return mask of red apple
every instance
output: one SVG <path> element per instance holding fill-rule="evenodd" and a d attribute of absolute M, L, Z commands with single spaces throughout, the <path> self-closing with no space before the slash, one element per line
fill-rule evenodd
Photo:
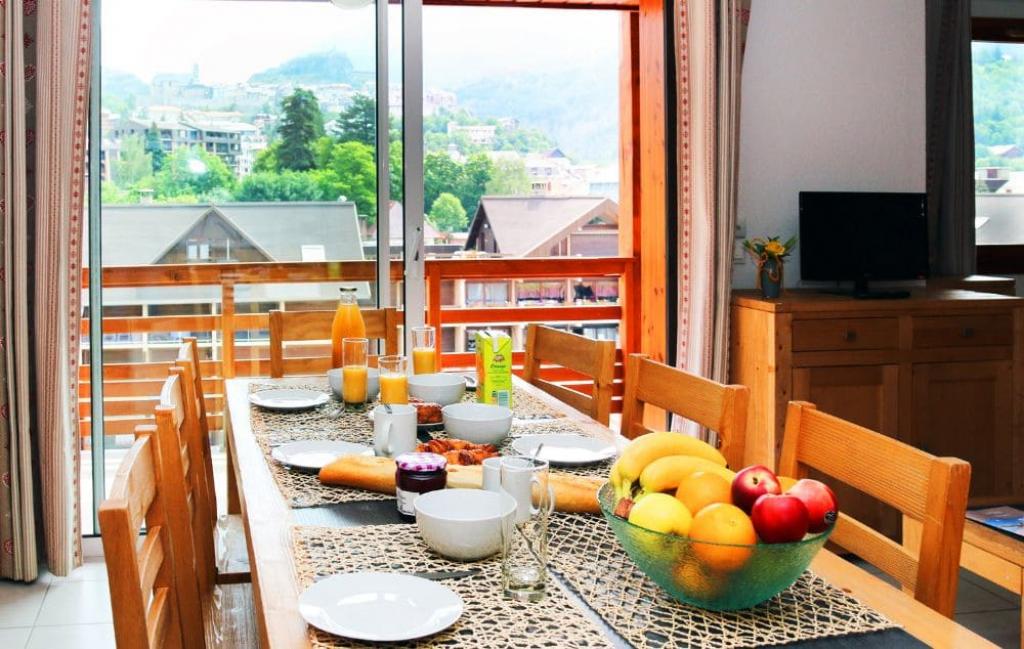
<path fill-rule="evenodd" d="M 781 543 L 800 541 L 808 531 L 808 512 L 802 501 L 794 496 L 786 495 L 764 494 L 756 500 L 751 513 L 751 519 L 758 536 L 764 543 Z"/>
<path fill-rule="evenodd" d="M 801 500 L 807 509 L 809 525 L 809 531 L 813 533 L 821 533 L 834 523 L 838 515 L 838 505 L 835 495 L 827 485 L 819 481 L 811 479 L 800 479 L 785 493 Z"/>
<path fill-rule="evenodd" d="M 780 482 L 772 471 L 763 465 L 754 465 L 743 469 L 737 473 L 732 482 L 731 489 L 732 502 L 746 513 L 750 513 L 755 502 L 759 497 L 765 494 L 781 494 Z"/>

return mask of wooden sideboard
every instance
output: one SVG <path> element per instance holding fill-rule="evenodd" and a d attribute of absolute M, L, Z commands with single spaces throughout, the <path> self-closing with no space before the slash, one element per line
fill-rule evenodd
<path fill-rule="evenodd" d="M 746 446 L 746 461 L 776 465 L 781 446 L 787 403 L 791 400 L 809 400 L 823 410 L 941 456 L 957 456 L 972 463 L 971 495 L 974 505 L 1024 497 L 1024 300 L 1011 296 L 956 289 L 921 289 L 905 300 L 862 300 L 802 290 L 787 291 L 779 300 L 764 300 L 754 291 L 733 292 L 730 381 L 751 387 Z M 900 516 L 891 508 L 840 484 L 836 492 L 845 512 L 896 538 L 900 529 Z"/>

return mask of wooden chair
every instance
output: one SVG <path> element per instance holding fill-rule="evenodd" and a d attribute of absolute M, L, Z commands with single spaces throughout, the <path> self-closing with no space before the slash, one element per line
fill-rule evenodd
<path fill-rule="evenodd" d="M 335 311 L 287 311 L 273 310 L 269 312 L 270 350 L 270 374 L 273 379 L 285 376 L 285 362 L 283 350 L 285 341 L 300 341 L 329 340 Z M 367 338 L 383 340 L 386 354 L 393 355 L 399 353 L 398 321 L 397 310 L 391 307 L 378 309 L 362 309 L 361 312 L 366 325 Z M 288 359 L 301 369 L 290 374 L 313 374 L 323 372 L 330 368 L 329 359 L 319 358 Z"/>
<path fill-rule="evenodd" d="M 202 507 L 209 521 L 194 526 L 197 537 L 197 543 L 209 548 L 208 556 L 212 557 L 214 580 L 216 584 L 248 583 L 251 579 L 243 522 L 240 516 L 229 514 L 218 516 L 218 507 L 212 461 L 212 453 L 206 404 L 203 388 L 198 344 L 196 338 L 186 338 L 179 348 L 175 366 L 181 373 L 181 386 L 184 399 L 184 420 L 181 434 L 195 465 L 203 469 L 194 473 L 194 490 L 201 495 Z M 229 470 L 228 481 L 234 480 L 234 475 Z"/>
<path fill-rule="evenodd" d="M 919 553 L 915 557 L 909 550 L 856 520 L 841 514 L 830 540 L 877 567 L 896 580 L 918 600 L 946 616 L 954 616 L 961 546 L 971 469 L 968 463 L 960 459 L 937 457 L 886 436 L 817 410 L 813 403 L 791 402 L 788 407 L 779 474 L 797 478 L 804 477 L 810 467 L 820 471 L 900 510 L 904 515 L 922 523 Z"/>
<path fill-rule="evenodd" d="M 596 340 L 575 334 L 535 324 L 528 324 L 524 361 L 523 379 L 565 403 L 607 426 L 609 422 L 614 377 L 615 343 L 609 340 Z M 541 378 L 541 362 L 551 362 L 584 375 L 594 381 L 591 394 L 587 395 Z"/>
<path fill-rule="evenodd" d="M 221 584 L 218 579 L 213 538 L 213 516 L 209 513 L 210 500 L 203 490 L 205 473 L 198 441 L 198 420 L 193 411 L 195 400 L 192 394 L 193 383 L 182 367 L 172 367 L 161 391 L 159 404 L 154 411 L 156 426 L 137 428 L 137 435 L 151 431 L 156 443 L 159 470 L 157 474 L 159 487 L 164 493 L 169 517 L 174 516 L 171 538 L 182 621 L 182 636 L 185 647 L 228 646 L 250 646 L 256 636 L 251 587 L 247 584 Z"/>
<path fill-rule="evenodd" d="M 118 646 L 145 649 L 185 647 L 182 636 L 182 613 L 179 608 L 180 595 L 176 579 L 171 529 L 176 524 L 168 518 L 167 489 L 156 486 L 167 484 L 158 477 L 158 461 L 153 435 L 143 434 L 136 440 L 119 467 L 107 499 L 100 506 L 98 513 L 109 583 L 116 641 Z M 144 519 L 148 530 L 141 547 L 138 542 L 141 524 Z"/>
<path fill-rule="evenodd" d="M 661 408 L 695 422 L 717 434 L 719 448 L 732 468 L 744 467 L 744 444 L 749 396 L 749 390 L 746 386 L 722 384 L 654 361 L 641 354 L 631 354 L 626 358 L 625 387 L 621 432 L 626 438 L 633 438 L 652 431 L 643 424 L 645 404 Z"/>

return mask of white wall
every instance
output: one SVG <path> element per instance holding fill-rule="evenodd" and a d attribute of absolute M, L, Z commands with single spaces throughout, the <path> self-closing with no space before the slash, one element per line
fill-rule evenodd
<path fill-rule="evenodd" d="M 798 192 L 802 190 L 873 191 L 925 191 L 925 143 L 924 2 L 920 0 L 753 0 L 743 72 L 738 217 L 748 237 L 778 234 L 785 238 L 798 232 Z M 754 286 L 754 266 L 749 260 L 735 266 L 735 287 Z M 786 285 L 795 285 L 799 281 L 799 249 L 786 268 Z"/>

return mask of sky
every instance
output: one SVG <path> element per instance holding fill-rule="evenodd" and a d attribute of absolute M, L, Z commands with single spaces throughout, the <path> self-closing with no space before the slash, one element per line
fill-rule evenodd
<path fill-rule="evenodd" d="M 360 70 L 374 69 L 374 7 L 344 11 L 324 1 L 158 0 L 103 0 L 101 30 L 103 66 L 107 68 L 132 73 L 147 82 L 159 72 L 187 72 L 197 62 L 202 83 L 228 83 L 244 81 L 252 74 L 302 54 L 335 49 L 345 52 Z M 459 7 L 424 7 L 424 38 L 425 84 L 429 87 L 453 88 L 479 78 L 510 71 L 541 70 L 553 66 L 572 68 L 605 63 L 614 67 L 618 61 L 620 13 L 608 11 Z M 399 59 L 401 9 L 393 4 L 389 12 L 389 29 L 393 66 Z"/>

